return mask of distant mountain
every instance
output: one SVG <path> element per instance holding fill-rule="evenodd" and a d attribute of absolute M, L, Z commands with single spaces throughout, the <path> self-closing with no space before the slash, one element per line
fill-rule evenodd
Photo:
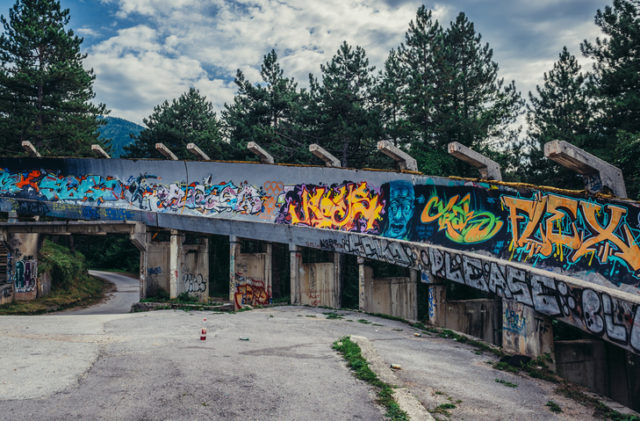
<path fill-rule="evenodd" d="M 125 152 L 123 147 L 130 144 L 134 141 L 130 138 L 130 134 L 137 135 L 144 129 L 144 127 L 130 121 L 120 118 L 107 116 L 105 119 L 108 123 L 106 125 L 99 127 L 100 139 L 111 139 L 111 156 L 114 158 L 118 158 Z"/>

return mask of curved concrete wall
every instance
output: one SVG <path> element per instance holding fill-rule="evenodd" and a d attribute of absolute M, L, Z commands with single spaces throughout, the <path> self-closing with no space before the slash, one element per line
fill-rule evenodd
<path fill-rule="evenodd" d="M 540 312 L 561 319 L 632 350 L 640 351 L 640 244 L 640 206 L 637 202 L 609 200 L 498 184 L 389 172 L 255 164 L 179 161 L 67 159 L 0 159 L 0 210 L 77 219 L 137 220 L 153 226 L 200 232 L 233 235 L 337 251 L 406 266 L 478 288 L 533 307 Z"/>

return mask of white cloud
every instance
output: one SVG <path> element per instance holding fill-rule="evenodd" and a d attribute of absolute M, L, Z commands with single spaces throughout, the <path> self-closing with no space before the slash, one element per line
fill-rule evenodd
<path fill-rule="evenodd" d="M 289 4 L 276 0 L 205 1 L 189 0 L 175 0 L 170 3 L 162 0 L 105 0 L 117 6 L 116 16 L 132 20 L 143 15 L 144 23 L 121 29 L 116 35 L 93 46 L 89 51 L 88 64 L 94 68 L 97 75 L 95 86 L 98 98 L 113 110 L 113 114 L 139 121 L 150 113 L 154 105 L 165 99 L 171 99 L 192 86 L 198 87 L 221 109 L 224 102 L 232 101 L 234 88 L 230 82 L 239 67 L 251 81 L 259 82 L 259 67 L 263 57 L 272 48 L 276 49 L 286 74 L 295 77 L 301 85 L 306 85 L 309 73 L 320 74 L 320 65 L 330 60 L 343 40 L 366 49 L 371 64 L 381 67 L 389 50 L 401 43 L 409 21 L 415 17 L 416 3 L 392 7 L 380 2 L 329 0 L 325 2 L 294 1 Z M 203 69 L 216 69 L 216 74 L 207 74 Z M 436 15 L 445 9 L 438 7 Z"/>

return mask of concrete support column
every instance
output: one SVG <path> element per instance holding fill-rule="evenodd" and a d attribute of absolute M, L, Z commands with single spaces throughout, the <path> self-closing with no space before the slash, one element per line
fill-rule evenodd
<path fill-rule="evenodd" d="M 358 306 L 359 310 L 364 311 L 366 310 L 366 286 L 365 263 L 364 265 L 365 259 L 361 257 L 357 257 L 358 271 L 358 280 L 359 300 L 359 304 Z"/>
<path fill-rule="evenodd" d="M 180 247 L 182 242 L 182 237 L 178 230 L 171 230 L 170 239 L 169 262 L 169 292 L 170 298 L 177 298 L 178 294 L 179 266 Z"/>
<path fill-rule="evenodd" d="M 270 303 L 272 299 L 272 277 L 273 279 L 272 261 L 273 247 L 272 243 L 266 243 L 264 271 L 264 275 L 265 289 L 267 291 L 269 298 Z"/>
<path fill-rule="evenodd" d="M 446 326 L 446 285 L 437 283 L 430 283 L 428 286 L 427 298 L 428 302 L 428 316 L 429 324 L 442 327 Z"/>
<path fill-rule="evenodd" d="M 236 263 L 236 259 L 240 251 L 240 242 L 236 236 L 230 236 L 229 240 L 230 248 L 230 254 L 229 277 L 229 300 L 233 303 L 235 303 L 235 295 L 236 289 L 235 285 Z"/>
<path fill-rule="evenodd" d="M 553 337 L 553 331 L 550 318 L 521 303 L 510 300 L 502 299 L 503 314 L 502 321 L 502 346 L 505 351 L 529 356 L 533 358 L 546 354 L 550 355 L 554 361 Z M 555 369 L 554 364 L 550 364 L 550 368 Z"/>
<path fill-rule="evenodd" d="M 140 250 L 139 278 L 140 290 L 140 299 L 147 298 L 147 290 L 148 284 L 147 280 L 148 262 L 148 254 L 146 250 Z"/>
<path fill-rule="evenodd" d="M 290 244 L 289 248 L 290 256 L 290 300 L 292 305 L 297 305 L 301 304 L 301 280 L 300 271 L 302 264 L 302 256 L 300 248 L 298 246 Z"/>
<path fill-rule="evenodd" d="M 333 253 L 334 275 L 334 283 L 335 287 L 334 288 L 333 293 L 335 308 L 341 308 L 342 305 L 341 300 L 342 288 L 341 265 L 341 253 Z"/>

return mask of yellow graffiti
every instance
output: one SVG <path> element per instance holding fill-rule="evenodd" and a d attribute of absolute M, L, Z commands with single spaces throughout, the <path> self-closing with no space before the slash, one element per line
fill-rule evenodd
<path fill-rule="evenodd" d="M 470 209 L 470 194 L 466 194 L 459 202 L 459 194 L 452 197 L 446 204 L 437 196 L 432 196 L 427 203 L 421 215 L 421 223 L 428 223 L 438 220 L 439 231 L 445 230 L 446 237 L 455 242 L 463 244 L 476 243 L 488 240 L 494 236 L 503 227 L 503 222 L 489 211 L 477 212 Z"/>
<path fill-rule="evenodd" d="M 605 205 L 554 195 L 538 196 L 533 200 L 502 196 L 502 204 L 508 208 L 513 238 L 509 249 L 522 248 L 528 256 L 539 255 L 547 258 L 553 254 L 562 261 L 566 256 L 570 262 L 575 262 L 590 253 L 589 266 L 596 254 L 602 264 L 607 263 L 611 255 L 624 260 L 634 271 L 640 269 L 640 250 L 629 227 L 623 220 L 627 212 L 625 208 L 613 205 Z M 599 220 L 605 213 L 610 216 L 606 226 L 601 225 Z M 563 246 L 574 251 L 570 257 L 564 255 Z M 619 226 L 622 237 L 614 233 Z M 581 225 L 575 225 L 578 220 Z"/>
<path fill-rule="evenodd" d="M 368 231 L 378 228 L 378 221 L 382 220 L 383 205 L 379 200 L 379 196 L 369 190 L 365 182 L 359 184 L 349 183 L 338 188 L 333 188 L 318 186 L 308 189 L 304 187 L 300 195 L 301 202 L 289 203 L 289 212 L 292 224 L 302 224 L 319 228 L 326 228 L 350 231 L 359 230 Z M 359 225 L 366 220 L 366 228 Z"/>

